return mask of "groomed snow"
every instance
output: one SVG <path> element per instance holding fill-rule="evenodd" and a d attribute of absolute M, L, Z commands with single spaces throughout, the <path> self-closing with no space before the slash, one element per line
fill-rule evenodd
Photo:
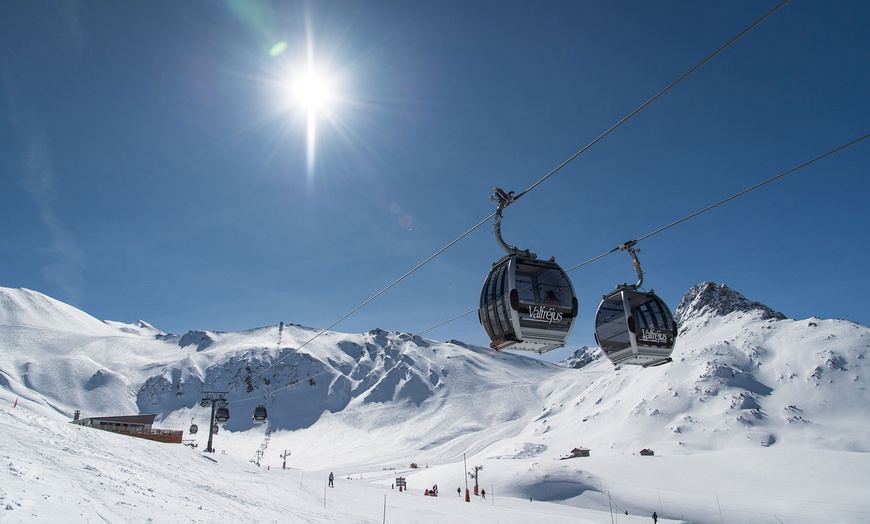
<path fill-rule="evenodd" d="M 234 333 L 197 332 L 170 336 L 145 323 L 92 322 L 86 314 L 30 291 L 0 288 L 0 297 L 17 308 L 0 322 L 0 521 L 5 522 L 535 522 L 650 522 L 654 510 L 663 522 L 870 522 L 870 412 L 865 364 L 870 347 L 869 328 L 841 320 L 774 318 L 757 306 L 712 311 L 709 304 L 687 303 L 674 363 L 656 368 L 614 367 L 601 357 L 575 370 L 488 349 L 419 339 L 381 330 L 360 334 L 327 333 L 299 350 L 318 330 L 296 326 L 272 326 Z M 69 424 L 74 409 L 87 416 L 158 412 L 157 427 L 185 430 L 185 440 L 197 447 L 154 443 Z M 206 453 L 208 410 L 198 407 L 203 390 L 229 391 L 231 419 L 214 438 L 215 453 Z M 476 466 L 488 498 L 458 496 L 475 481 L 466 475 Z M 256 425 L 249 419 L 254 406 L 266 402 L 270 424 Z M 719 288 L 715 303 L 743 303 L 730 290 Z M 576 446 L 591 448 L 591 457 L 565 459 Z M 408 492 L 392 489 L 397 475 L 407 477 Z M 422 494 L 436 483 L 441 488 L 438 498 Z M 197 436 L 186 433 L 192 419 L 201 427 Z M 336 475 L 335 488 L 325 486 L 329 471 Z M 655 449 L 655 457 L 639 456 L 641 448 Z M 281 469 L 285 450 L 289 469 Z"/>

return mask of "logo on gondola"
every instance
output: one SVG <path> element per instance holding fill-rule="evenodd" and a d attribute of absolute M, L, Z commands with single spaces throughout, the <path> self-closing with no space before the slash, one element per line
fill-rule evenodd
<path fill-rule="evenodd" d="M 658 330 L 652 329 L 640 329 L 640 340 L 647 342 L 651 342 L 659 344 L 669 344 L 669 335 L 666 333 Z"/>
<path fill-rule="evenodd" d="M 547 323 L 560 322 L 563 318 L 563 314 L 552 308 L 546 308 L 543 306 L 528 306 L 529 310 L 529 314 L 532 319 L 543 321 L 547 321 Z"/>

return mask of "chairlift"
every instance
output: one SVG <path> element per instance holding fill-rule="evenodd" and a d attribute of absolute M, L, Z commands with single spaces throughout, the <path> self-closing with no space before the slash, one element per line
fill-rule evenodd
<path fill-rule="evenodd" d="M 632 285 L 622 284 L 604 297 L 598 308 L 595 319 L 595 337 L 598 344 L 614 365 L 621 364 L 640 365 L 645 367 L 658 366 L 672 361 L 671 355 L 676 341 L 677 325 L 668 307 L 652 290 L 648 292 L 638 291 L 643 282 L 643 274 L 636 253 L 640 250 L 634 248 L 635 240 L 621 245 L 620 250 L 629 252 L 638 275 L 638 282 Z"/>
<path fill-rule="evenodd" d="M 514 201 L 513 193 L 505 193 L 501 188 L 494 188 L 495 196 L 490 199 L 498 201 L 495 224 L 495 234 L 500 246 L 509 254 L 494 264 L 482 287 L 478 312 L 480 321 L 491 341 L 490 348 L 497 350 L 505 349 L 534 351 L 541 354 L 564 346 L 575 322 L 578 310 L 578 304 L 573 287 L 566 273 L 553 259 L 547 260 L 538 259 L 536 254 L 509 245 L 502 239 L 500 227 L 503 209 Z"/>
<path fill-rule="evenodd" d="M 267 418 L 267 411 L 265 405 L 260 405 L 255 408 L 252 419 L 256 423 L 265 423 Z"/>

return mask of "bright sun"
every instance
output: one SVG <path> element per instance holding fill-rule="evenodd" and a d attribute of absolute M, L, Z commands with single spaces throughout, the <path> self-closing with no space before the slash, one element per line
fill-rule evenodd
<path fill-rule="evenodd" d="M 328 111 L 334 99 L 334 92 L 332 84 L 328 78 L 321 74 L 315 71 L 309 70 L 304 74 L 295 79 L 292 86 L 292 94 L 294 103 L 309 112 L 315 112 Z"/>
<path fill-rule="evenodd" d="M 317 133 L 318 121 L 322 118 L 330 119 L 337 100 L 336 89 L 332 78 L 319 71 L 310 63 L 306 69 L 297 73 L 288 86 L 291 104 L 299 110 L 304 113 L 306 122 L 306 170 L 309 181 L 313 179 L 317 145 Z"/>

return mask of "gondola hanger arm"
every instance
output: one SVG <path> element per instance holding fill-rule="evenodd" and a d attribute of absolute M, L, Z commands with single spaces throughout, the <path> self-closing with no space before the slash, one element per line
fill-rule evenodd
<path fill-rule="evenodd" d="M 522 251 L 516 247 L 506 243 L 502 238 L 501 229 L 501 221 L 503 217 L 502 213 L 504 209 L 515 201 L 514 192 L 507 192 L 496 186 L 493 191 L 495 193 L 489 197 L 489 201 L 497 201 L 497 209 L 495 214 L 494 231 L 497 240 L 500 246 L 510 255 L 519 255 L 530 258 L 537 258 L 536 254 L 532 253 L 527 249 Z"/>
<path fill-rule="evenodd" d="M 642 286 L 643 282 L 643 274 L 637 254 L 641 250 L 635 247 L 637 240 L 631 240 L 620 245 L 618 249 L 621 251 L 628 251 L 633 260 L 633 266 L 637 273 L 638 277 L 637 283 L 633 285 L 623 284 L 621 288 L 636 290 Z"/>

